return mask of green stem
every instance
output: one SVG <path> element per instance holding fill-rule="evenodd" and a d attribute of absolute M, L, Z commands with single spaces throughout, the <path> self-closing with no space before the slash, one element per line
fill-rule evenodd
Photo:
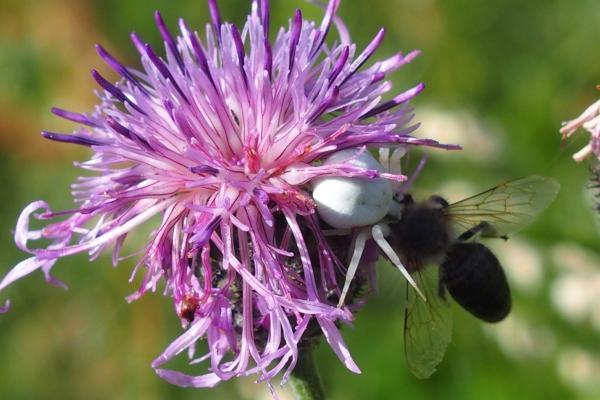
<path fill-rule="evenodd" d="M 321 382 L 315 362 L 313 351 L 314 347 L 312 346 L 306 346 L 299 349 L 298 361 L 290 377 L 290 381 L 296 400 L 324 400 L 325 398 Z"/>

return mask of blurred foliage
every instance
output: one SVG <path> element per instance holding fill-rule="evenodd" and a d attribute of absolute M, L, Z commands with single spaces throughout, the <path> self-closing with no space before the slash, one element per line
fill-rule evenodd
<path fill-rule="evenodd" d="M 594 87 L 600 80 L 600 4 L 595 0 L 477 1 L 471 0 L 345 0 L 340 12 L 359 46 L 365 46 L 381 25 L 387 28 L 387 38 L 377 55 L 382 57 L 417 48 L 423 50 L 422 57 L 393 76 L 398 89 L 423 80 L 429 88 L 415 101 L 417 120 L 423 115 L 423 136 L 462 138 L 465 151 L 431 157 L 414 190 L 424 193 L 445 189 L 444 196 L 456 197 L 451 184 L 461 183 L 478 190 L 508 178 L 540 173 L 556 177 L 564 187 L 555 205 L 519 238 L 527 239 L 541 263 L 540 282 L 534 292 L 515 288 L 514 313 L 506 322 L 482 329 L 482 324 L 456 309 L 454 340 L 437 374 L 427 381 L 416 381 L 405 368 L 402 340 L 404 282 L 391 268 L 381 267 L 381 287 L 344 335 L 363 374 L 356 377 L 346 370 L 326 346 L 320 346 L 318 357 L 326 389 L 331 399 L 409 398 L 472 399 L 592 399 L 600 397 L 600 364 L 597 344 L 600 330 L 600 300 L 590 311 L 591 317 L 571 318 L 568 300 L 561 310 L 560 282 L 573 274 L 569 267 L 590 251 L 592 262 L 578 272 L 598 280 L 594 255 L 600 250 L 595 214 L 587 195 L 588 170 L 569 159 L 584 139 L 576 140 L 561 150 L 559 130 L 561 121 L 574 117 L 599 96 Z M 173 29 L 180 15 L 200 31 L 209 18 L 203 1 L 179 0 L 0 0 L 0 227 L 0 271 L 6 271 L 24 256 L 14 248 L 11 231 L 21 207 L 38 198 L 46 199 L 57 209 L 70 207 L 69 184 L 77 174 L 70 161 L 85 159 L 86 151 L 43 141 L 38 135 L 39 130 L 70 130 L 72 125 L 51 116 L 48 110 L 53 105 L 86 112 L 93 107 L 95 86 L 88 74 L 92 67 L 110 74 L 92 48 L 99 41 L 129 65 L 139 65 L 128 35 L 133 30 L 155 45 L 161 43 L 151 15 L 158 8 Z M 70 285 L 68 293 L 46 285 L 39 273 L 5 292 L 13 299 L 13 311 L 0 318 L 0 399 L 135 399 L 270 398 L 267 389 L 248 378 L 225 383 L 213 390 L 192 390 L 171 386 L 157 378 L 149 364 L 181 330 L 169 302 L 158 294 L 129 305 L 122 299 L 135 288 L 127 282 L 132 260 L 112 270 L 107 256 L 92 264 L 81 256 L 60 261 L 55 274 Z M 424 117 L 439 114 L 469 116 L 480 125 L 478 142 L 463 135 L 463 119 L 438 131 L 427 130 L 433 125 Z M 304 2 L 272 0 L 272 24 L 285 24 L 296 6 L 304 7 L 306 17 L 320 19 L 321 10 Z M 242 23 L 250 3 L 246 1 L 220 1 L 222 13 L 231 22 Z M 518 282 L 521 258 L 516 257 L 517 268 L 507 271 L 511 281 Z M 503 262 L 509 257 L 499 250 Z"/>

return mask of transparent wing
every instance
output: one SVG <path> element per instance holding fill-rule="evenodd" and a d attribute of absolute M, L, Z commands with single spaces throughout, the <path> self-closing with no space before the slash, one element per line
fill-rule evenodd
<path fill-rule="evenodd" d="M 438 291 L 438 280 L 439 268 L 432 266 L 413 274 L 418 285 L 425 294 L 428 302 L 424 302 L 407 284 L 407 298 L 405 310 L 404 333 L 404 344 L 406 360 L 409 368 L 416 377 L 422 379 L 430 377 L 436 370 L 437 365 L 442 361 L 452 335 L 452 320 L 450 304 L 447 300 L 440 297 Z"/>
<path fill-rule="evenodd" d="M 537 215 L 550 205 L 557 195 L 560 188 L 559 182 L 551 178 L 533 175 L 503 183 L 476 195 L 452 204 L 445 208 L 445 214 L 456 224 L 466 230 L 471 228 L 483 222 L 489 223 L 493 229 L 482 231 L 482 237 L 498 237 L 519 231 L 534 220 Z"/>

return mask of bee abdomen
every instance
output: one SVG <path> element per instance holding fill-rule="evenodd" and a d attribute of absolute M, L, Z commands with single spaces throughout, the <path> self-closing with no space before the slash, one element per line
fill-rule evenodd
<path fill-rule="evenodd" d="M 497 258 L 486 246 L 476 242 L 468 243 L 455 243 L 449 250 L 444 261 L 441 266 L 440 279 L 455 300 L 466 310 L 481 320 L 488 322 L 496 322 L 505 318 L 510 311 L 511 305 L 511 299 L 510 290 L 503 270 Z"/>

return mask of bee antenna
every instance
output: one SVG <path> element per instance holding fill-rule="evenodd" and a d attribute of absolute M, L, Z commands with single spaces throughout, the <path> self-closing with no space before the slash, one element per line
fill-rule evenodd
<path fill-rule="evenodd" d="M 384 236 L 381 226 L 379 224 L 372 226 L 372 234 L 373 238 L 378 245 L 390 260 L 400 271 L 422 299 L 423 301 L 427 301 L 426 297 L 423 294 L 418 287 L 416 283 L 410 274 L 401 262 L 398 256 L 391 246 L 387 241 Z"/>
<path fill-rule="evenodd" d="M 339 308 L 341 308 L 343 304 L 353 278 L 355 276 L 367 240 L 368 232 L 363 230 L 357 236 L 355 240 L 354 248 L 350 264 L 347 271 L 344 286 L 339 300 L 337 306 Z"/>

